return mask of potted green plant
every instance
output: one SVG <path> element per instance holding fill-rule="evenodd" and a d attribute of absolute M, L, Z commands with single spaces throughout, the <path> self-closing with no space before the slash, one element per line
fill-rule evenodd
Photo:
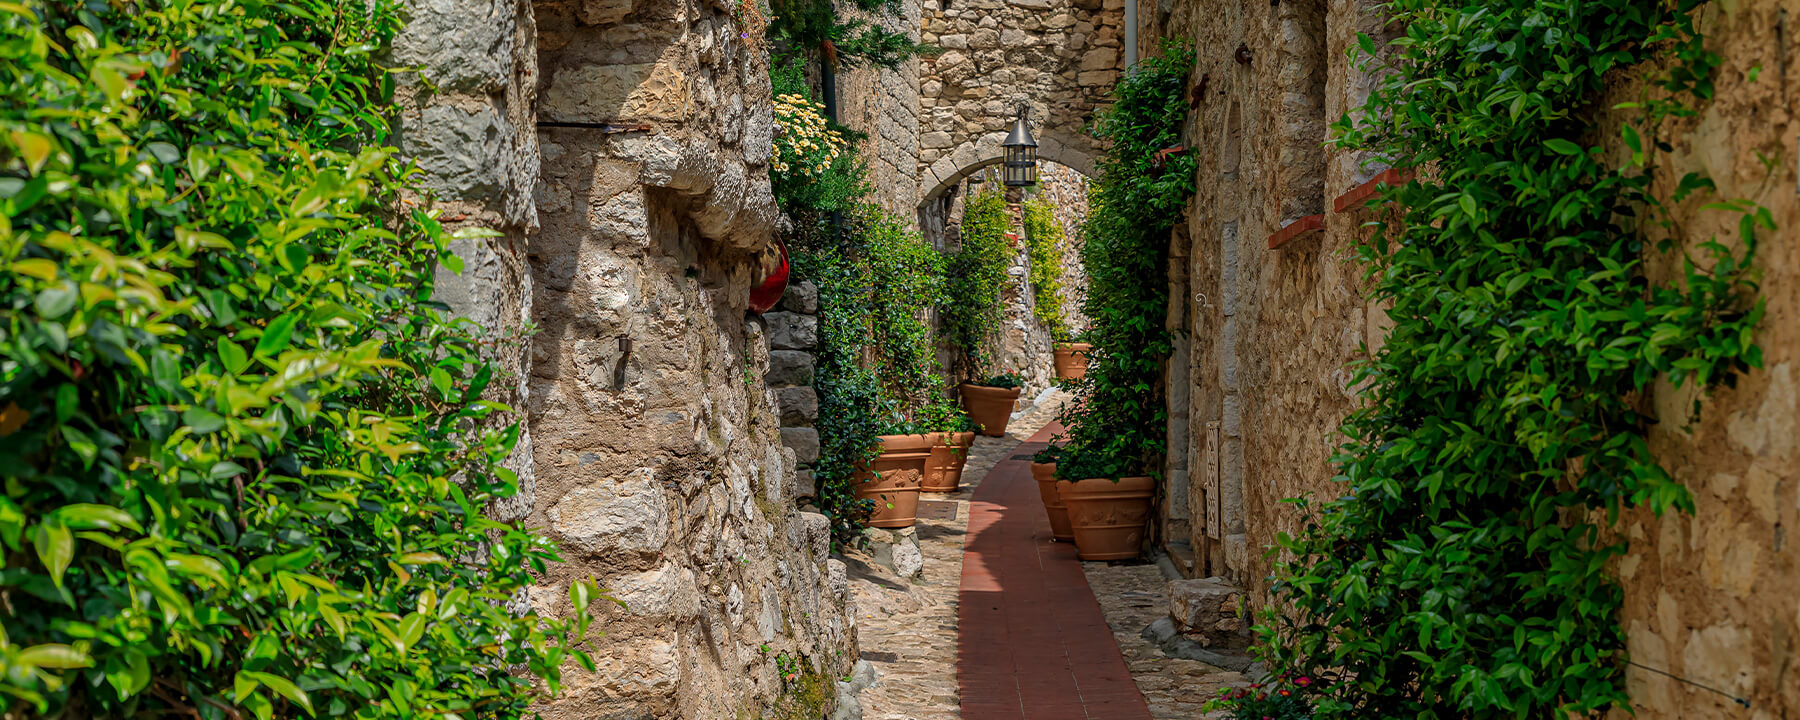
<path fill-rule="evenodd" d="M 1034 454 L 1030 467 L 1032 475 L 1038 486 L 1041 500 L 1044 506 L 1052 532 L 1053 539 L 1062 542 L 1073 542 L 1074 538 L 1071 532 L 1067 509 L 1059 494 L 1055 475 L 1057 466 L 1061 458 L 1063 448 L 1057 445 L 1052 445 Z"/>
<path fill-rule="evenodd" d="M 1023 381 L 1017 374 L 1008 373 L 994 376 L 982 381 L 965 383 L 958 386 L 963 406 L 971 420 L 979 427 L 982 434 L 995 437 L 1003 436 L 1015 403 L 1021 392 Z"/>
<path fill-rule="evenodd" d="M 877 436 L 877 454 L 857 466 L 853 479 L 856 497 L 874 502 L 867 523 L 870 527 L 886 528 L 910 527 L 915 523 L 918 499 L 933 442 L 931 435 L 919 433 L 904 433 Z"/>
<path fill-rule="evenodd" d="M 1143 473 L 1144 459 L 1128 453 L 1105 437 L 1080 438 L 1065 447 L 1056 468 L 1058 496 L 1066 507 L 1071 533 L 1081 560 L 1121 560 L 1135 558 L 1140 553 L 1152 507 L 1155 479 Z"/>
<path fill-rule="evenodd" d="M 942 402 L 926 407 L 921 414 L 921 423 L 929 429 L 933 442 L 927 462 L 922 483 L 922 492 L 947 493 L 956 492 L 960 486 L 960 479 L 976 434 L 977 428 L 962 409 L 948 402 Z"/>

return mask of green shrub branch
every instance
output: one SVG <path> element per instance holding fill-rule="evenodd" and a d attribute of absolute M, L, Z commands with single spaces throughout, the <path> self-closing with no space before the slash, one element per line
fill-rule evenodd
<path fill-rule="evenodd" d="M 1674 283 L 1652 283 L 1644 264 L 1658 254 L 1653 238 L 1673 230 L 1652 190 L 1657 130 L 1712 95 L 1708 77 L 1719 59 L 1704 50 L 1693 22 L 1697 2 L 1597 2 L 1397 0 L 1385 6 L 1404 30 L 1359 123 L 1339 122 L 1339 147 L 1369 151 L 1402 167 L 1431 168 L 1420 179 L 1386 193 L 1405 213 L 1359 249 L 1376 299 L 1388 305 L 1393 330 L 1356 377 L 1369 403 L 1343 424 L 1349 440 L 1335 460 L 1346 495 L 1317 506 L 1305 533 L 1281 541 L 1294 559 L 1282 565 L 1276 589 L 1295 614 L 1266 628 L 1277 666 L 1322 679 L 1315 718 L 1415 717 L 1502 718 L 1582 716 L 1630 706 L 1621 674 L 1627 659 L 1619 616 L 1624 592 L 1606 567 L 1625 547 L 1612 525 L 1626 508 L 1691 511 L 1687 490 L 1653 457 L 1645 436 L 1658 423 L 1680 426 L 1690 419 L 1649 416 L 1641 398 L 1658 378 L 1710 388 L 1762 363 L 1753 332 L 1764 311 L 1750 270 L 1758 238 L 1773 229 L 1768 212 L 1744 201 L 1712 206 L 1743 217 L 1736 236 L 1693 243 Z M 1616 140 L 1601 136 L 1596 103 L 1619 78 L 1636 76 L 1655 58 L 1669 62 Z M 1677 201 L 1712 184 L 1690 174 L 1673 190 Z M 1606 145 L 1630 149 L 1629 161 L 1610 165 Z M 1373 40 L 1363 37 L 1361 55 L 1379 57 Z"/>

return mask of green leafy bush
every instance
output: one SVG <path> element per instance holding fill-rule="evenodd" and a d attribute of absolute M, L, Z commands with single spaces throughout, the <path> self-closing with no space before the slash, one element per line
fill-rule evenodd
<path fill-rule="evenodd" d="M 479 351 L 495 341 L 430 301 L 432 271 L 448 239 L 430 213 L 400 208 L 409 173 L 386 149 L 385 75 L 372 58 L 398 27 L 397 7 L 300 0 L 285 4 L 200 1 L 196 3 L 43 3 L 0 5 L 0 373 L 0 538 L 5 552 L 0 578 L 0 691 L 18 716 L 264 718 L 322 714 L 368 718 L 523 717 L 539 682 L 554 691 L 565 658 L 592 665 L 569 641 L 586 633 L 588 584 L 574 586 L 575 616 L 562 621 L 510 609 L 555 554 L 547 540 L 483 516 L 486 504 L 514 493 L 517 479 L 499 465 L 518 434 L 499 405 L 479 399 L 494 373 Z"/>
<path fill-rule="evenodd" d="M 1310 696 L 1323 688 L 1310 676 L 1289 676 L 1283 675 L 1264 682 L 1253 683 L 1245 687 L 1222 689 L 1217 698 L 1206 703 L 1205 708 L 1208 713 L 1223 710 L 1229 720 L 1311 720 L 1313 713 Z"/>
<path fill-rule="evenodd" d="M 955 370 L 963 377 L 976 377 L 988 371 L 991 361 L 988 349 L 999 331 L 1002 309 L 1001 292 L 1008 279 L 1007 270 L 1014 252 L 1005 236 L 1012 223 L 1004 198 L 994 190 L 984 190 L 971 195 L 966 201 L 960 226 L 961 248 L 951 259 L 949 265 L 949 297 L 942 314 L 943 331 L 951 347 L 956 351 Z"/>
<path fill-rule="evenodd" d="M 1158 151 L 1177 145 L 1187 109 L 1184 78 L 1194 59 L 1188 45 L 1165 41 L 1160 56 L 1145 59 L 1113 89 L 1114 104 L 1099 116 L 1095 133 L 1110 145 L 1099 161 L 1081 253 L 1088 280 L 1084 312 L 1092 322 L 1083 339 L 1093 345 L 1085 379 L 1068 382 L 1079 400 L 1065 407 L 1060 419 L 1068 431 L 1068 444 L 1057 474 L 1067 479 L 1115 478 L 1156 474 L 1164 447 L 1166 413 L 1160 392 L 1162 363 L 1173 347 L 1162 323 L 1167 311 L 1167 250 L 1170 229 L 1183 215 L 1184 206 L 1194 189 L 1195 161 L 1189 153 L 1170 154 L 1164 162 L 1156 157 Z"/>
<path fill-rule="evenodd" d="M 822 225 L 832 213 L 850 213 L 856 211 L 873 191 L 856 143 L 860 135 L 825 118 L 823 105 L 815 101 L 805 82 L 801 63 L 796 60 L 774 63 L 771 68 L 776 130 L 770 174 L 772 190 L 779 204 L 795 222 L 814 226 L 808 231 L 823 232 Z"/>
<path fill-rule="evenodd" d="M 1646 227 L 1658 225 L 1648 163 L 1661 141 L 1640 134 L 1688 111 L 1678 103 L 1711 95 L 1708 76 L 1717 63 L 1694 29 L 1697 3 L 1612 0 L 1572 5 L 1539 0 L 1494 3 L 1397 0 L 1386 6 L 1405 35 L 1393 43 L 1392 69 L 1372 93 L 1363 125 L 1339 122 L 1340 146 L 1372 151 L 1402 167 L 1433 168 L 1421 179 L 1386 193 L 1405 213 L 1360 250 L 1376 299 L 1391 306 L 1392 331 L 1356 379 L 1370 403 L 1344 423 L 1349 439 L 1336 460 L 1347 495 L 1323 505 L 1301 536 L 1282 540 L 1296 559 L 1282 568 L 1276 588 L 1295 616 L 1264 628 L 1270 653 L 1290 672 L 1342 676 L 1317 705 L 1320 718 L 1417 717 L 1499 718 L 1595 716 L 1630 707 L 1621 672 L 1627 660 L 1619 617 L 1623 593 L 1606 568 L 1623 550 L 1623 535 L 1607 528 L 1627 507 L 1691 510 L 1689 495 L 1651 455 L 1645 436 L 1655 422 L 1685 424 L 1690 419 L 1648 417 L 1640 400 L 1658 377 L 1710 387 L 1762 362 L 1753 334 L 1763 312 L 1750 269 L 1759 236 L 1774 229 L 1768 211 L 1734 200 L 1713 207 L 1742 215 L 1737 238 L 1696 243 L 1676 283 L 1659 286 L 1645 276 Z M 1624 78 L 1666 61 L 1636 124 L 1620 131 L 1631 160 L 1614 167 L 1595 130 L 1596 101 Z M 1711 184 L 1692 175 L 1681 181 L 1676 200 Z M 1375 42 L 1364 36 L 1362 54 L 1375 55 Z"/>
<path fill-rule="evenodd" d="M 841 538 L 850 538 L 860 527 L 871 505 L 854 497 L 851 479 L 857 467 L 875 453 L 877 435 L 965 429 L 969 420 L 948 398 L 945 382 L 933 350 L 935 346 L 926 311 L 944 300 L 943 258 L 918 233 L 907 230 L 899 218 L 868 204 L 851 217 L 842 236 L 821 232 L 796 242 L 795 261 L 796 277 L 811 279 L 820 287 L 819 331 L 814 386 L 819 398 L 820 459 L 814 468 L 821 505 Z"/>
<path fill-rule="evenodd" d="M 970 384 L 979 386 L 1004 389 L 1014 389 L 1023 387 L 1024 383 L 1023 379 L 1016 373 L 1006 373 L 992 376 L 983 380 L 971 381 Z"/>
<path fill-rule="evenodd" d="M 1023 202 L 1023 222 L 1029 257 L 1029 281 L 1034 297 L 1033 315 L 1057 342 L 1070 340 L 1071 333 L 1063 306 L 1062 287 L 1064 232 L 1061 223 L 1057 222 L 1051 204 L 1046 200 L 1034 198 Z"/>

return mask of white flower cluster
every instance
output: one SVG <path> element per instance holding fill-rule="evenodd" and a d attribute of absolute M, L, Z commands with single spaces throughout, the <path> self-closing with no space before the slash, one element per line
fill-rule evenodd
<path fill-rule="evenodd" d="M 778 173 L 786 174 L 795 173 L 809 177 L 822 175 L 847 148 L 847 141 L 839 131 L 830 129 L 822 113 L 823 106 L 811 102 L 796 93 L 776 96 L 773 107 L 775 119 L 779 130 L 774 141 L 776 151 L 772 160 L 773 169 Z"/>

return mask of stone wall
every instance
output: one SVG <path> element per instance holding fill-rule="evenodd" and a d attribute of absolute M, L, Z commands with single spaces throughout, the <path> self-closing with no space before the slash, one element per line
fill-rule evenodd
<path fill-rule="evenodd" d="M 914 58 L 893 71 L 867 65 L 841 68 L 838 77 L 841 123 L 865 136 L 860 146 L 862 157 L 867 161 L 874 202 L 906 221 L 913 219 L 919 200 L 920 70 L 921 60 Z M 846 2 L 841 9 L 849 15 L 896 32 L 904 32 L 916 41 L 921 34 L 920 0 L 901 0 L 898 13 L 862 13 Z"/>
<path fill-rule="evenodd" d="M 1160 530 L 1173 558 L 1192 575 L 1222 574 L 1247 585 L 1256 602 L 1266 602 L 1275 533 L 1296 530 L 1300 519 L 1281 499 L 1307 493 L 1336 497 L 1330 458 L 1340 420 L 1360 402 L 1345 365 L 1384 337 L 1385 312 L 1363 300 L 1359 267 L 1344 257 L 1377 211 L 1334 212 L 1329 201 L 1382 170 L 1322 146 L 1325 118 L 1337 118 L 1365 98 L 1371 81 L 1344 59 L 1359 30 L 1380 39 L 1392 32 L 1367 0 L 1224 4 L 1179 0 L 1145 20 L 1142 48 L 1164 35 L 1192 38 L 1200 54 L 1190 81 L 1207 80 L 1183 135 L 1199 157 L 1198 191 L 1171 239 L 1171 329 L 1184 330 L 1169 368 L 1170 451 Z M 1758 259 L 1768 311 L 1759 338 L 1766 362 L 1731 388 L 1704 399 L 1690 424 L 1695 393 L 1661 384 L 1649 398 L 1662 422 L 1651 431 L 1651 448 L 1696 497 L 1696 514 L 1628 513 L 1618 525 L 1631 550 L 1614 565 L 1626 592 L 1622 621 L 1634 662 L 1626 675 L 1638 718 L 1720 717 L 1775 718 L 1800 714 L 1800 572 L 1783 530 L 1800 521 L 1799 393 L 1795 378 L 1800 357 L 1800 250 L 1793 243 L 1765 242 Z M 1757 154 L 1791 160 L 1800 124 L 1791 112 L 1800 94 L 1784 63 L 1781 13 L 1800 8 L 1774 0 L 1749 0 L 1705 9 L 1710 45 L 1725 56 L 1716 97 L 1695 117 L 1667 128 L 1674 146 L 1657 172 L 1655 192 L 1666 199 L 1686 171 L 1708 173 L 1726 197 L 1755 196 L 1787 233 L 1800 221 L 1793 162 L 1778 163 L 1767 183 Z M 1724 215 L 1704 211 L 1692 200 L 1671 206 L 1687 240 L 1735 234 Z M 1323 229 L 1269 249 L 1270 235 L 1311 214 L 1322 214 Z M 1626 72 L 1602 107 L 1639 98 L 1638 72 Z M 1745 707 L 1657 672 L 1664 671 L 1749 700 Z M 1652 274 L 1667 281 L 1679 256 L 1654 258 Z M 1616 128 L 1603 128 L 1595 137 L 1619 137 Z M 1761 82 L 1746 80 L 1760 66 Z"/>
<path fill-rule="evenodd" d="M 856 655 L 843 566 L 829 557 L 828 523 L 822 515 L 795 511 L 795 456 L 783 446 L 778 394 L 762 380 L 772 370 L 766 337 L 786 331 L 746 313 L 748 289 L 762 278 L 776 214 L 766 174 L 772 124 L 765 52 L 740 39 L 731 8 L 686 0 L 549 0 L 537 3 L 541 177 L 535 196 L 542 229 L 529 239 L 533 319 L 542 330 L 533 338 L 529 411 L 537 473 L 536 499 L 527 522 L 559 541 L 566 562 L 553 566 L 532 599 L 544 612 L 563 612 L 567 582 L 592 577 L 628 606 L 605 608 L 589 643 L 601 668 L 597 674 L 566 667 L 567 695 L 541 709 L 546 718 L 754 717 L 783 702 L 788 689 L 778 669 L 785 658 L 829 680 L 845 673 Z"/>
<path fill-rule="evenodd" d="M 928 203 L 944 193 L 970 173 L 1000 159 L 999 142 L 1010 129 L 1021 103 L 1027 103 L 1042 157 L 1091 174 L 1098 144 L 1086 131 L 1123 67 L 1121 30 L 1123 0 L 924 0 L 922 39 L 945 50 L 940 56 L 924 60 L 919 71 L 919 203 Z"/>
<path fill-rule="evenodd" d="M 777 396 L 783 445 L 793 451 L 796 463 L 794 496 L 801 501 L 815 498 L 817 490 L 812 465 L 818 461 L 820 449 L 819 433 L 813 426 L 818 418 L 819 398 L 813 386 L 816 361 L 814 351 L 817 345 L 819 301 L 818 288 L 810 281 L 802 281 L 787 288 L 778 311 L 764 314 L 769 357 L 768 369 L 763 379 Z"/>
<path fill-rule="evenodd" d="M 540 172 L 534 124 L 536 32 L 529 4 L 513 0 L 409 0 L 405 7 L 409 25 L 393 40 L 391 64 L 424 68 L 420 74 L 397 74 L 395 143 L 422 170 L 421 185 L 435 196 L 447 232 L 483 227 L 501 232 L 499 237 L 453 239 L 448 247 L 466 263 L 461 275 L 438 268 L 435 298 L 483 327 L 497 342 L 484 353 L 498 371 L 485 397 L 521 409 L 528 401 L 529 348 L 524 338 L 531 319 L 532 284 L 524 255 L 527 235 L 538 223 L 530 192 Z M 490 508 L 499 519 L 512 522 L 524 518 L 535 499 L 531 432 L 525 427 L 505 465 L 519 475 L 520 493 Z"/>

